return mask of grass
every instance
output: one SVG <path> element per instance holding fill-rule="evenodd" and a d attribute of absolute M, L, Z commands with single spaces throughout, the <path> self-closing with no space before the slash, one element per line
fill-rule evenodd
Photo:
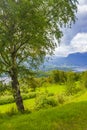
<path fill-rule="evenodd" d="M 17 110 L 15 103 L 11 103 L 11 104 L 0 105 L 0 113 L 5 113 L 9 112 L 13 109 Z M 26 109 L 32 110 L 34 106 L 34 100 L 36 99 L 26 99 L 28 100 L 24 100 L 24 105 Z"/>
<path fill-rule="evenodd" d="M 4 113 L 8 112 L 13 108 L 17 109 L 16 108 L 16 107 L 15 103 L 11 103 L 11 104 L 0 105 L 0 113 Z"/>
<path fill-rule="evenodd" d="M 47 92 L 50 94 L 58 94 L 63 92 L 64 90 L 64 86 L 62 85 L 54 84 L 50 85 L 52 84 L 48 84 L 46 87 L 44 86 L 36 90 L 37 95 L 38 97 L 38 93 L 42 93 Z M 10 102 L 12 97 L 13 100 L 13 97 L 11 96 L 6 96 L 4 97 L 5 96 L 1 97 L 0 101 L 2 101 L 0 103 L 3 105 L 0 105 L 0 113 L 5 113 L 9 111 L 14 108 L 15 110 L 16 108 L 16 107 L 15 103 L 12 103 Z M 35 99 L 35 98 L 30 99 L 32 98 L 30 98 L 25 100 L 24 99 L 24 104 L 26 109 L 33 110 L 34 109 Z M 30 94 L 36 93 L 34 92 L 30 92 Z M 3 104 L 4 102 L 4 106 Z M 8 103 L 10 104 L 7 104 Z"/>
<path fill-rule="evenodd" d="M 53 108 L 45 110 L 41 110 L 37 112 L 34 112 L 30 114 L 19 115 L 15 115 L 11 117 L 7 116 L 3 116 L 3 118 L 0 118 L 0 130 L 31 130 L 86 130 L 87 128 L 87 101 L 85 101 L 76 103 L 73 102 L 69 104 L 64 105 L 60 107 Z M 83 113 L 84 111 L 84 115 Z"/>
<path fill-rule="evenodd" d="M 47 91 L 47 92 L 56 94 L 61 93 L 65 90 L 65 86 L 64 85 L 54 84 L 48 84 L 44 85 L 45 86 L 38 88 L 40 89 L 35 90 L 38 92 L 38 91 L 43 92 Z"/>
<path fill-rule="evenodd" d="M 35 98 L 24 100 L 24 104 L 25 108 L 32 111 L 33 112 L 29 114 L 29 113 L 22 114 L 18 113 L 14 114 L 6 114 L 9 113 L 12 111 L 13 108 L 17 111 L 15 103 L 8 104 L 2 105 L 0 105 L 0 130 L 87 130 L 87 90 L 84 90 L 73 96 L 69 96 L 70 100 L 66 101 L 63 105 L 60 105 L 57 107 L 45 109 L 42 109 L 38 111 L 34 111 L 35 102 Z M 49 85 L 43 87 L 36 90 L 36 93 L 41 92 L 45 92 L 52 93 L 55 95 L 60 94 L 65 91 L 65 86 L 61 85 L 54 84 L 50 86 L 50 84 L 47 84 Z"/>
<path fill-rule="evenodd" d="M 43 92 L 43 93 L 47 91 L 49 93 L 53 93 L 54 94 L 54 98 L 56 98 L 55 94 L 56 95 L 61 94 L 63 91 L 64 93 L 65 87 L 64 85 L 52 84 L 51 87 L 48 83 L 48 85 L 45 89 L 45 87 L 40 88 L 36 90 L 37 94 L 39 92 Z M 65 99 L 66 97 L 66 101 L 65 104 L 73 102 L 86 101 L 87 99 L 87 91 L 85 91 L 87 90 L 83 91 L 80 93 L 74 96 L 64 97 Z M 10 103 L 8 104 L 0 105 L 0 113 L 6 113 L 10 111 L 12 110 L 10 109 L 17 109 L 15 103 Z M 35 98 L 31 98 L 33 99 L 28 99 L 24 100 L 24 105 L 26 109 L 33 111 L 34 110 L 35 102 Z M 6 96 L 5 97 L 6 99 Z"/>

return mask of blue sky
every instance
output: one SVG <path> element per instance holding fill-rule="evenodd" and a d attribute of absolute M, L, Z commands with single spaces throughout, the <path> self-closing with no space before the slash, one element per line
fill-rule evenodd
<path fill-rule="evenodd" d="M 87 0 L 78 0 L 79 4 L 78 7 L 78 11 L 76 15 L 78 19 L 74 25 L 73 24 L 71 29 L 67 28 L 69 29 L 64 29 L 64 31 L 63 29 L 64 35 L 61 41 L 61 45 L 57 47 L 55 51 L 55 55 L 56 55 L 60 57 L 64 57 L 67 56 L 71 53 L 82 52 L 87 52 Z"/>

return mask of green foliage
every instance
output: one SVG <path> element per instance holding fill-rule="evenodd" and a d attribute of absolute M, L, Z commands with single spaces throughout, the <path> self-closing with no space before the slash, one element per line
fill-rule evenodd
<path fill-rule="evenodd" d="M 3 96 L 5 97 L 1 97 L 0 100 L 0 105 L 12 103 L 14 102 L 14 100 L 12 96 Z"/>
<path fill-rule="evenodd" d="M 52 106 L 53 107 L 58 105 L 57 99 L 56 101 L 53 97 L 48 97 L 48 95 L 44 93 L 44 94 L 39 95 L 36 99 L 35 104 L 35 109 L 40 110 L 38 109 L 45 108 Z"/>
<path fill-rule="evenodd" d="M 24 100 L 27 99 L 31 99 L 36 97 L 36 92 L 30 92 L 27 94 L 22 94 L 22 96 Z"/>
<path fill-rule="evenodd" d="M 31 1 L 27 0 L 23 0 L 13 1 L 9 0 L 5 1 L 3 0 L 1 1 L 0 2 L 0 49 L 0 70 L 5 73 L 5 72 L 10 74 L 10 70 L 14 65 L 16 65 L 18 73 L 20 73 L 24 72 L 24 70 L 28 71 L 28 68 L 22 63 L 26 63 L 25 62 L 30 65 L 29 66 L 30 70 L 31 68 L 36 66 L 41 62 L 42 62 L 45 55 L 48 54 L 52 54 L 56 46 L 56 44 L 54 41 L 54 35 L 59 41 L 62 36 L 62 31 L 59 29 L 64 26 L 71 25 L 72 22 L 75 22 L 76 16 L 75 18 L 75 13 L 77 10 L 77 0 L 73 1 L 74 0 L 64 1 L 65 0 L 58 1 L 52 0 L 54 1 L 38 0 L 38 2 L 35 0 Z M 13 56 L 15 59 L 15 64 L 13 63 Z"/>
<path fill-rule="evenodd" d="M 2 82 L 0 82 L 0 97 L 1 95 L 10 94 L 11 93 L 11 89 L 10 84 L 6 84 Z"/>
<path fill-rule="evenodd" d="M 75 94 L 79 91 L 81 90 L 76 86 L 76 80 L 75 73 L 73 72 L 68 72 L 67 75 L 66 89 L 66 93 L 67 95 L 71 95 Z"/>
<path fill-rule="evenodd" d="M 73 82 L 69 82 L 71 83 L 67 83 L 66 86 L 66 94 L 68 95 L 72 95 L 77 93 L 77 91 L 76 84 Z"/>
<path fill-rule="evenodd" d="M 27 78 L 27 83 L 29 86 L 31 88 L 35 91 L 36 88 L 40 86 L 40 82 L 39 81 L 37 77 L 37 79 L 33 77 L 32 77 L 28 79 Z"/>
<path fill-rule="evenodd" d="M 31 70 L 38 68 L 39 65 L 44 61 L 44 57 L 47 55 L 52 55 L 54 50 L 57 45 L 57 42 L 54 42 L 56 38 L 59 42 L 63 35 L 61 30 L 63 30 L 61 28 L 68 25 L 71 27 L 71 25 L 76 19 L 75 14 L 77 10 L 77 0 L 67 0 L 69 1 L 60 0 L 62 1 L 50 0 L 51 1 L 43 0 L 0 0 L 0 73 L 6 74 L 10 77 L 12 81 L 12 85 L 13 93 L 17 106 L 20 111 L 23 111 L 24 109 L 21 96 L 20 93 L 20 89 L 18 86 L 19 84 L 18 79 L 21 77 L 25 77 L 25 75 L 31 75 Z M 31 85 L 35 89 L 37 85 L 36 86 L 37 83 L 32 82 Z M 18 99 L 20 98 L 21 100 Z"/>
<path fill-rule="evenodd" d="M 48 93 L 48 98 L 50 96 L 54 96 L 54 93 L 50 92 L 52 93 Z"/>
<path fill-rule="evenodd" d="M 57 106 L 58 104 L 57 100 L 56 99 L 52 97 L 48 97 L 47 102 L 47 104 L 53 107 Z"/>
<path fill-rule="evenodd" d="M 10 94 L 9 96 L 4 94 L 0 99 L 0 105 L 9 104 L 10 103 L 14 103 L 14 99 Z M 23 92 L 22 96 L 23 100 L 28 99 L 32 99 L 36 97 L 37 93 L 35 92 L 31 92 L 27 94 L 24 94 Z"/>
<path fill-rule="evenodd" d="M 63 71 L 58 70 L 54 70 L 52 75 L 54 82 L 55 83 L 59 83 L 60 84 L 65 82 L 66 80 L 66 73 Z"/>
<path fill-rule="evenodd" d="M 63 104 L 65 101 L 65 95 L 63 94 L 59 94 L 58 97 L 58 102 L 59 104 Z"/>
<path fill-rule="evenodd" d="M 3 84 L 4 83 L 0 82 L 0 95 L 4 94 L 3 93 L 6 89 Z"/>
<path fill-rule="evenodd" d="M 87 71 L 83 72 L 81 75 L 80 84 L 82 87 L 83 88 L 87 88 Z"/>

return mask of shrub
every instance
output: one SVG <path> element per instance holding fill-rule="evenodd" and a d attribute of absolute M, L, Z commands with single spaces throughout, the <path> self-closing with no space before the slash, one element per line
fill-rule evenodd
<path fill-rule="evenodd" d="M 13 97 L 10 96 L 10 97 L 1 98 L 0 101 L 0 105 L 8 104 L 9 103 L 13 103 L 14 101 Z"/>
<path fill-rule="evenodd" d="M 54 93 L 48 93 L 48 97 L 53 96 L 54 96 Z"/>
<path fill-rule="evenodd" d="M 87 71 L 86 71 L 82 73 L 80 81 L 80 86 L 81 84 L 82 88 L 87 88 Z"/>
<path fill-rule="evenodd" d="M 58 102 L 52 97 L 48 97 L 47 94 L 43 94 L 39 95 L 36 99 L 35 104 L 35 109 L 40 110 L 38 109 L 44 108 L 57 106 L 58 104 Z"/>
<path fill-rule="evenodd" d="M 52 72 L 52 76 L 54 83 L 60 83 L 58 84 L 65 83 L 66 79 L 66 75 L 64 71 L 58 70 L 53 70 Z"/>
<path fill-rule="evenodd" d="M 22 94 L 22 96 L 24 100 L 27 99 L 35 98 L 36 96 L 36 92 L 31 92 L 28 94 Z"/>
<path fill-rule="evenodd" d="M 79 89 L 77 87 L 75 77 L 76 79 L 74 72 L 68 72 L 67 75 L 66 88 L 66 94 L 69 95 L 73 95 L 78 93 Z"/>
<path fill-rule="evenodd" d="M 57 106 L 58 104 L 57 100 L 56 100 L 52 97 L 48 97 L 47 100 L 47 104 L 53 107 Z"/>
<path fill-rule="evenodd" d="M 11 96 L 3 96 L 5 97 L 1 97 L 0 100 L 0 105 L 8 104 L 9 103 L 13 103 L 14 102 L 14 98 Z M 22 94 L 22 96 L 23 100 L 28 99 L 35 98 L 36 96 L 36 92 L 32 92 L 28 94 Z"/>
<path fill-rule="evenodd" d="M 67 85 L 66 88 L 66 94 L 68 95 L 72 95 L 76 94 L 81 90 L 76 86 L 75 82 L 71 82 L 66 84 Z"/>
<path fill-rule="evenodd" d="M 59 94 L 58 97 L 58 102 L 59 104 L 63 104 L 65 102 L 65 98 L 64 94 Z"/>

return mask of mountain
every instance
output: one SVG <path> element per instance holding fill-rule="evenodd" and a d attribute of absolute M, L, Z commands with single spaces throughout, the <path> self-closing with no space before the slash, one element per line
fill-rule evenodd
<path fill-rule="evenodd" d="M 60 57 L 54 56 L 50 59 L 47 61 L 46 60 L 44 64 L 43 67 L 44 65 L 43 69 L 47 70 L 54 69 L 69 70 L 80 71 L 87 70 L 87 53 L 73 53 L 71 54 L 66 57 Z"/>
<path fill-rule="evenodd" d="M 74 54 L 71 54 L 67 57 L 65 58 L 67 62 L 67 64 L 71 64 L 79 66 L 86 66 L 87 64 L 87 53 L 72 53 Z"/>

